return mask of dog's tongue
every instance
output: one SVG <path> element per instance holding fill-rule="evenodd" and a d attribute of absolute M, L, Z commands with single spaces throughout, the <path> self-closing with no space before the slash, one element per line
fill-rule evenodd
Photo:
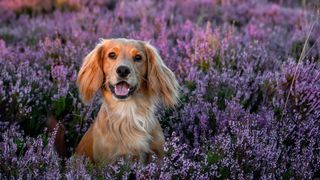
<path fill-rule="evenodd" d="M 121 82 L 115 85 L 115 94 L 119 96 L 124 96 L 128 95 L 129 91 L 129 87 L 130 88 L 128 84 L 125 82 Z"/>

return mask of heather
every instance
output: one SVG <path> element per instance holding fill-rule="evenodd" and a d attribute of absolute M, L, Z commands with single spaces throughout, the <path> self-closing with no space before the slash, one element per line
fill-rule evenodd
<path fill-rule="evenodd" d="M 155 1 L 149 0 L 127 1 L 91 1 L 87 0 L 51 1 L 26 1 L 22 0 L 8 1 L 1 0 L 0 5 L 0 86 L 0 179 L 31 179 L 35 178 L 50 179 L 137 179 L 280 179 L 305 179 L 320 178 L 320 67 L 319 62 L 320 46 L 319 1 L 282 0 L 199 0 Z M 166 64 L 175 72 L 181 86 L 179 105 L 174 109 L 159 108 L 157 115 L 164 130 L 166 139 L 165 156 L 160 165 L 156 157 L 147 166 L 140 163 L 129 163 L 122 160 L 112 165 L 92 165 L 87 159 L 72 156 L 74 149 L 96 115 L 101 102 L 99 93 L 88 106 L 82 103 L 75 83 L 78 71 L 85 56 L 99 42 L 99 38 L 114 38 L 116 37 L 131 38 L 145 40 L 157 47 Z M 69 158 L 61 159 L 54 150 L 53 143 L 55 133 L 48 133 L 46 122 L 49 115 L 55 116 L 65 127 Z"/>

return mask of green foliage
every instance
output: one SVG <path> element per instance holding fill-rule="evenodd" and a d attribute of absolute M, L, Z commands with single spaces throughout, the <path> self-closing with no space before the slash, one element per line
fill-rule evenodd
<path fill-rule="evenodd" d="M 209 151 L 207 154 L 207 158 L 206 156 L 208 163 L 209 167 L 210 165 L 219 163 L 220 161 L 223 157 L 222 155 L 216 152 Z"/>
<path fill-rule="evenodd" d="M 190 91 L 194 91 L 196 88 L 197 87 L 196 82 L 192 81 L 185 81 L 185 85 Z"/>
<path fill-rule="evenodd" d="M 218 71 L 221 71 L 222 69 L 223 64 L 222 63 L 222 57 L 218 55 L 214 57 L 215 67 Z"/>
<path fill-rule="evenodd" d="M 224 179 L 229 179 L 230 178 L 230 174 L 231 174 L 230 168 L 226 167 L 220 167 L 218 168 L 218 172 L 221 176 L 217 179 L 226 180 Z"/>
<path fill-rule="evenodd" d="M 55 117 L 59 117 L 66 109 L 66 97 L 61 97 L 60 99 L 53 101 L 53 110 Z"/>
<path fill-rule="evenodd" d="M 218 89 L 217 96 L 218 98 L 216 104 L 219 110 L 225 110 L 226 106 L 226 101 L 231 99 L 234 95 L 234 89 L 228 86 L 223 86 L 223 85 L 219 88 Z"/>
<path fill-rule="evenodd" d="M 0 28 L 0 39 L 2 39 L 6 42 L 10 42 L 14 41 L 15 37 L 12 33 L 10 33 L 9 29 L 5 28 Z"/>
<path fill-rule="evenodd" d="M 293 177 L 294 174 L 289 170 L 285 172 L 284 173 L 282 179 L 285 180 L 289 180 L 293 178 L 294 176 Z"/>
<path fill-rule="evenodd" d="M 130 172 L 130 166 L 129 165 L 125 163 L 126 164 L 123 164 L 120 168 L 119 173 L 117 175 L 117 179 L 119 180 L 123 179 L 123 175 L 124 177 L 125 173 Z"/>
<path fill-rule="evenodd" d="M 290 50 L 290 53 L 294 59 L 296 59 L 297 62 L 299 59 L 304 46 L 304 43 L 306 42 L 302 41 L 297 41 L 295 42 L 294 42 Z"/>
<path fill-rule="evenodd" d="M 47 146 L 49 141 L 49 134 L 48 133 L 45 133 L 41 134 L 42 141 L 44 146 Z"/>
<path fill-rule="evenodd" d="M 24 154 L 25 143 L 24 145 L 25 142 L 21 139 L 19 138 L 15 138 L 14 141 L 15 145 L 16 143 L 17 148 L 17 152 L 20 156 Z"/>
<path fill-rule="evenodd" d="M 203 61 L 199 61 L 197 65 L 200 70 L 204 72 L 208 72 L 208 70 L 209 70 L 211 66 L 210 62 L 206 60 L 201 60 Z"/>

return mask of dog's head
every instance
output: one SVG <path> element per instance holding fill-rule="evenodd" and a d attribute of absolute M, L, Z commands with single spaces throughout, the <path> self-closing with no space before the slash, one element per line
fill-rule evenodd
<path fill-rule="evenodd" d="M 166 66 L 155 48 L 147 42 L 135 40 L 123 39 L 108 39 L 106 40 L 102 40 L 85 58 L 83 64 L 79 72 L 77 83 L 79 87 L 80 93 L 84 102 L 89 102 L 95 93 L 97 91 L 101 88 L 107 96 L 112 96 L 115 100 L 124 102 L 133 98 L 138 94 L 143 94 L 144 96 L 148 96 L 157 102 L 161 101 L 168 106 L 173 106 L 177 103 L 178 97 L 178 83 L 172 71 Z"/>

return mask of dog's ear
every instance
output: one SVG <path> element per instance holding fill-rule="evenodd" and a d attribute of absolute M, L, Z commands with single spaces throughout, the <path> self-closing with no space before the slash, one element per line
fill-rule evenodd
<path fill-rule="evenodd" d="M 104 75 L 102 67 L 102 62 L 103 42 L 102 42 L 96 46 L 84 59 L 83 63 L 78 75 L 77 80 L 77 86 L 78 84 L 80 94 L 84 103 L 89 103 L 92 98 L 99 88 L 101 88 L 103 83 L 104 77 Z"/>
<path fill-rule="evenodd" d="M 145 43 L 145 47 L 147 56 L 148 72 L 147 71 L 148 86 L 149 92 L 150 90 L 152 95 L 153 93 L 157 99 L 155 100 L 161 100 L 166 106 L 171 107 L 172 107 L 177 104 L 179 96 L 178 92 L 179 86 L 179 85 L 174 74 L 164 63 L 162 59 L 157 51 L 155 47 L 154 47 L 148 43 Z"/>

